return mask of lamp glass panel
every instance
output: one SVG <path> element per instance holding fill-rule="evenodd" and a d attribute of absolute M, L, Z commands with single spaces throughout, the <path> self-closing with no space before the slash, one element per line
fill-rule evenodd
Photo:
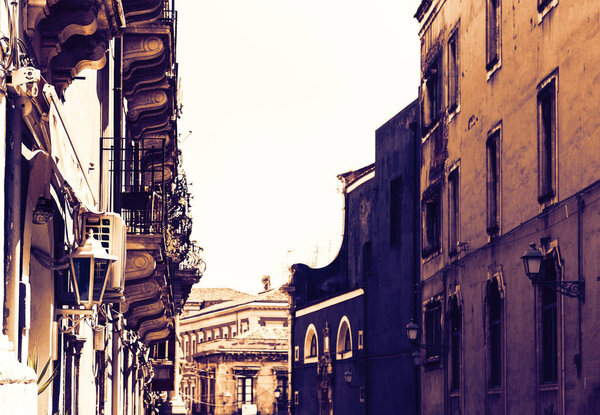
<path fill-rule="evenodd" d="M 79 301 L 83 303 L 89 301 L 90 297 L 90 280 L 91 258 L 72 258 L 73 270 L 74 273 L 73 278 L 77 286 L 79 294 Z"/>
<path fill-rule="evenodd" d="M 95 262 L 94 278 L 93 289 L 93 301 L 98 303 L 101 301 L 105 282 L 108 270 L 109 260 L 103 259 L 96 259 Z"/>
<path fill-rule="evenodd" d="M 529 266 L 528 264 L 529 272 L 529 273 L 538 274 L 539 274 L 542 260 L 543 256 L 533 256 L 528 258 Z"/>

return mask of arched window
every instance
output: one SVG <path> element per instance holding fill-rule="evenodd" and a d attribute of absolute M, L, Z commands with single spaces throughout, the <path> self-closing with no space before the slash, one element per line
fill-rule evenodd
<path fill-rule="evenodd" d="M 343 316 L 339 323 L 337 336 L 336 347 L 336 359 L 346 359 L 352 357 L 352 335 L 349 321 L 347 316 Z"/>
<path fill-rule="evenodd" d="M 313 324 L 310 324 L 307 329 L 305 337 L 304 348 L 304 363 L 314 363 L 318 361 L 318 340 L 316 328 Z"/>

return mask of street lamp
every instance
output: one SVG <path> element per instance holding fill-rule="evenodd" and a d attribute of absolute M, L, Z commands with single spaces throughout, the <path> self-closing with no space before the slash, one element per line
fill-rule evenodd
<path fill-rule="evenodd" d="M 421 351 L 418 349 L 412 353 L 412 355 L 415 366 L 420 366 L 421 360 Z"/>
<path fill-rule="evenodd" d="M 522 257 L 526 274 L 534 286 L 536 285 L 551 289 L 556 292 L 573 298 L 578 298 L 581 302 L 585 301 L 585 281 L 560 281 L 546 280 L 540 277 L 541 264 L 545 256 L 536 246 L 535 243 L 531 243 L 529 247 L 524 253 Z"/>
<path fill-rule="evenodd" d="M 101 304 L 106 286 L 109 269 L 109 265 L 117 260 L 116 256 L 108 254 L 99 241 L 94 238 L 92 232 L 90 232 L 85 242 L 81 245 L 72 253 L 67 256 L 70 265 L 71 277 L 76 293 L 77 303 L 89 309 L 95 304 Z"/>
<path fill-rule="evenodd" d="M 277 399 L 279 399 L 281 395 L 281 391 L 278 385 L 274 392 L 274 397 Z"/>
<path fill-rule="evenodd" d="M 538 279 L 542 261 L 544 256 L 541 251 L 537 248 L 535 243 L 531 243 L 528 249 L 524 253 L 522 257 L 526 275 L 532 282 L 534 285 Z"/>
<path fill-rule="evenodd" d="M 417 342 L 418 334 L 420 328 L 418 324 L 412 318 L 409 323 L 405 326 L 407 338 L 416 350 L 410 355 L 413 357 L 414 361 L 417 366 L 421 364 L 421 353 L 420 349 L 424 349 L 443 350 L 446 348 L 446 344 L 420 344 Z"/>
<path fill-rule="evenodd" d="M 344 380 L 349 386 L 352 382 L 353 378 L 353 373 L 348 369 L 344 371 Z"/>
<path fill-rule="evenodd" d="M 411 343 L 411 344 L 415 344 L 418 334 L 419 326 L 415 323 L 414 319 L 411 319 L 409 323 L 406 326 L 406 331 L 407 337 Z"/>

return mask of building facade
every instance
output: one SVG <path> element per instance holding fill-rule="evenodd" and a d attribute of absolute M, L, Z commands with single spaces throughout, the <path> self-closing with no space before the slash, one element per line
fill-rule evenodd
<path fill-rule="evenodd" d="M 198 282 L 204 267 L 197 248 L 190 240 L 189 194 L 176 143 L 180 103 L 177 99 L 176 20 L 175 2 L 159 0 L 48 1 L 6 2 L 0 5 L 1 50 L 0 131 L 2 147 L 0 170 L 4 184 L 1 204 L 3 277 L 0 292 L 3 311 L 0 315 L 0 414 L 145 414 L 160 406 L 163 413 L 177 412 L 184 404 L 178 397 L 178 365 L 174 345 L 180 312 L 193 283 Z"/>
<path fill-rule="evenodd" d="M 345 203 L 345 221 L 342 245 L 336 258 L 327 266 L 317 270 L 301 264 L 292 265 L 291 278 L 287 288 L 292 296 L 292 372 L 293 414 L 414 413 L 417 404 L 416 377 L 412 355 L 413 351 L 404 333 L 406 324 L 415 316 L 415 288 L 418 284 L 419 263 L 415 259 L 419 236 L 418 183 L 418 105 L 415 101 L 379 128 L 376 133 L 376 162 L 365 168 L 338 176 L 343 184 Z"/>
<path fill-rule="evenodd" d="M 250 295 L 229 289 L 193 288 L 181 321 L 181 339 L 184 361 L 182 384 L 182 395 L 186 401 L 189 414 L 212 414 L 219 415 L 242 414 L 265 414 L 281 415 L 289 413 L 289 372 L 288 363 L 289 341 L 289 297 L 279 289 L 270 289 L 270 281 L 266 279 L 264 292 L 257 295 Z"/>
<path fill-rule="evenodd" d="M 599 351 L 597 347 L 598 319 L 598 208 L 600 155 L 596 137 L 600 129 L 594 97 L 599 93 L 598 8 L 594 2 L 491 0 L 482 1 L 422 0 L 416 15 L 420 24 L 421 54 L 421 204 L 422 220 L 420 341 L 424 344 L 421 367 L 421 414 L 596 414 L 600 393 Z M 539 274 L 527 277 L 521 258 L 532 242 L 542 261 Z"/>

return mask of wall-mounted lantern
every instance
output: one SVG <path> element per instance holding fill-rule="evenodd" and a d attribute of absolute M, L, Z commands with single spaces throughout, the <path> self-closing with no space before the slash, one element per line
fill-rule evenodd
<path fill-rule="evenodd" d="M 529 247 L 523 254 L 522 258 L 526 274 L 534 286 L 538 285 L 550 289 L 563 295 L 578 299 L 583 302 L 585 301 L 585 281 L 562 281 L 546 280 L 540 277 L 541 265 L 545 257 L 541 250 L 536 247 L 535 243 L 531 243 Z"/>
<path fill-rule="evenodd" d="M 345 383 L 349 385 L 352 383 L 353 377 L 353 373 L 348 369 L 344 371 L 344 379 Z"/>
<path fill-rule="evenodd" d="M 89 309 L 95 304 L 100 304 L 104 295 L 109 269 L 109 265 L 117 260 L 116 256 L 108 254 L 99 242 L 94 238 L 92 233 L 90 232 L 85 242 L 81 245 L 72 253 L 67 256 L 70 265 L 71 275 L 71 279 L 76 292 L 77 303 Z"/>

